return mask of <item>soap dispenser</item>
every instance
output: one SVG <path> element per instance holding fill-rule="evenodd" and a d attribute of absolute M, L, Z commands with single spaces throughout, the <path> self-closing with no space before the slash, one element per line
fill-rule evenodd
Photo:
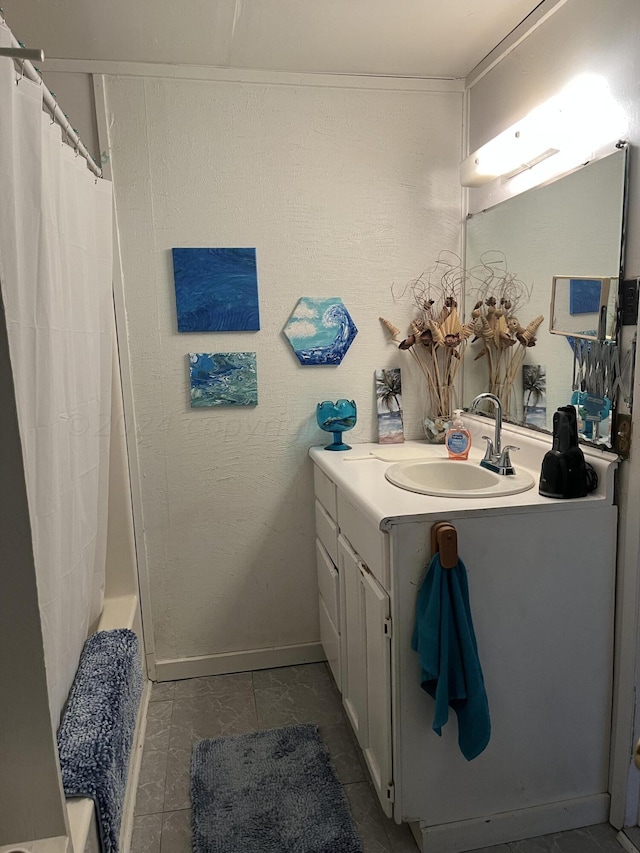
<path fill-rule="evenodd" d="M 448 430 L 445 436 L 445 444 L 450 459 L 467 460 L 471 444 L 471 437 L 470 433 L 466 428 L 462 419 L 462 409 L 456 409 L 454 415 L 453 426 Z"/>

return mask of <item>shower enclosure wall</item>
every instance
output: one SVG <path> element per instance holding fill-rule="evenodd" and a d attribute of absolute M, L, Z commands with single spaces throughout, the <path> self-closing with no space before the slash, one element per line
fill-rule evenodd
<path fill-rule="evenodd" d="M 53 849 L 65 850 L 72 835 L 75 849 L 91 849 L 93 805 L 90 801 L 75 801 L 68 815 L 59 773 L 55 734 L 86 637 L 98 628 L 133 627 L 142 642 L 123 412 L 112 297 L 112 184 L 91 174 L 83 158 L 62 140 L 61 128 L 43 108 L 44 86 L 16 67 L 10 58 L 0 57 L 0 179 L 2 186 L 0 226 L 0 391 L 3 401 L 0 417 L 0 460 L 4 477 L 0 497 L 0 680 L 3 696 L 0 712 L 0 846 L 49 838 Z M 11 31 L 0 21 L 0 47 L 16 46 Z M 130 831 L 131 815 L 125 811 L 124 835 Z M 144 720 L 145 696 L 139 720 Z"/>

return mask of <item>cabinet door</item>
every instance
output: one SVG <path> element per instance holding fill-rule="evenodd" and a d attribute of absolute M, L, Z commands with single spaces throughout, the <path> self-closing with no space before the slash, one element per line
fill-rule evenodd
<path fill-rule="evenodd" d="M 344 617 L 342 625 L 342 640 L 345 653 L 342 677 L 344 707 L 356 734 L 384 811 L 391 817 L 393 798 L 391 752 L 391 708 L 389 596 L 378 583 L 344 538 L 339 536 L 340 575 L 344 585 Z"/>
<path fill-rule="evenodd" d="M 391 630 L 389 597 L 370 573 L 361 567 L 361 581 L 364 598 L 366 650 L 367 744 L 363 751 L 373 782 L 386 815 L 391 817 L 393 798 L 391 752 L 391 704 L 390 635 Z"/>
<path fill-rule="evenodd" d="M 359 566 L 360 560 L 341 534 L 338 539 L 339 565 L 341 583 L 344 591 L 344 606 L 341 630 L 344 653 L 343 658 L 342 687 L 344 707 L 362 749 L 366 749 L 367 741 L 366 629 L 365 612 L 365 594 Z"/>

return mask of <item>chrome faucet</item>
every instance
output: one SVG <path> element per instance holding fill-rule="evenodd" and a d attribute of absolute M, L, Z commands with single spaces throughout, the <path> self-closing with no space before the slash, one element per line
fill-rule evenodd
<path fill-rule="evenodd" d="M 511 462 L 509 452 L 513 450 L 518 450 L 520 448 L 510 445 L 502 449 L 501 444 L 502 418 L 502 405 L 500 399 L 494 394 L 487 392 L 483 392 L 473 399 L 470 408 L 471 413 L 486 399 L 494 404 L 495 417 L 494 439 L 487 436 L 481 436 L 487 443 L 485 454 L 479 465 L 501 475 L 512 475 L 516 473 Z"/>

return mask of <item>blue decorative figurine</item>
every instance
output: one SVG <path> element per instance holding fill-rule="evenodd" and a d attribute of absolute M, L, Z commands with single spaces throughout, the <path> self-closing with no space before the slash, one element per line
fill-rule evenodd
<path fill-rule="evenodd" d="M 344 399 L 340 399 L 334 403 L 330 401 L 325 401 L 317 405 L 316 417 L 319 427 L 325 431 L 333 433 L 333 443 L 325 447 L 326 450 L 339 451 L 351 449 L 349 445 L 342 442 L 342 433 L 353 428 L 356 424 L 357 416 L 356 402 Z"/>

